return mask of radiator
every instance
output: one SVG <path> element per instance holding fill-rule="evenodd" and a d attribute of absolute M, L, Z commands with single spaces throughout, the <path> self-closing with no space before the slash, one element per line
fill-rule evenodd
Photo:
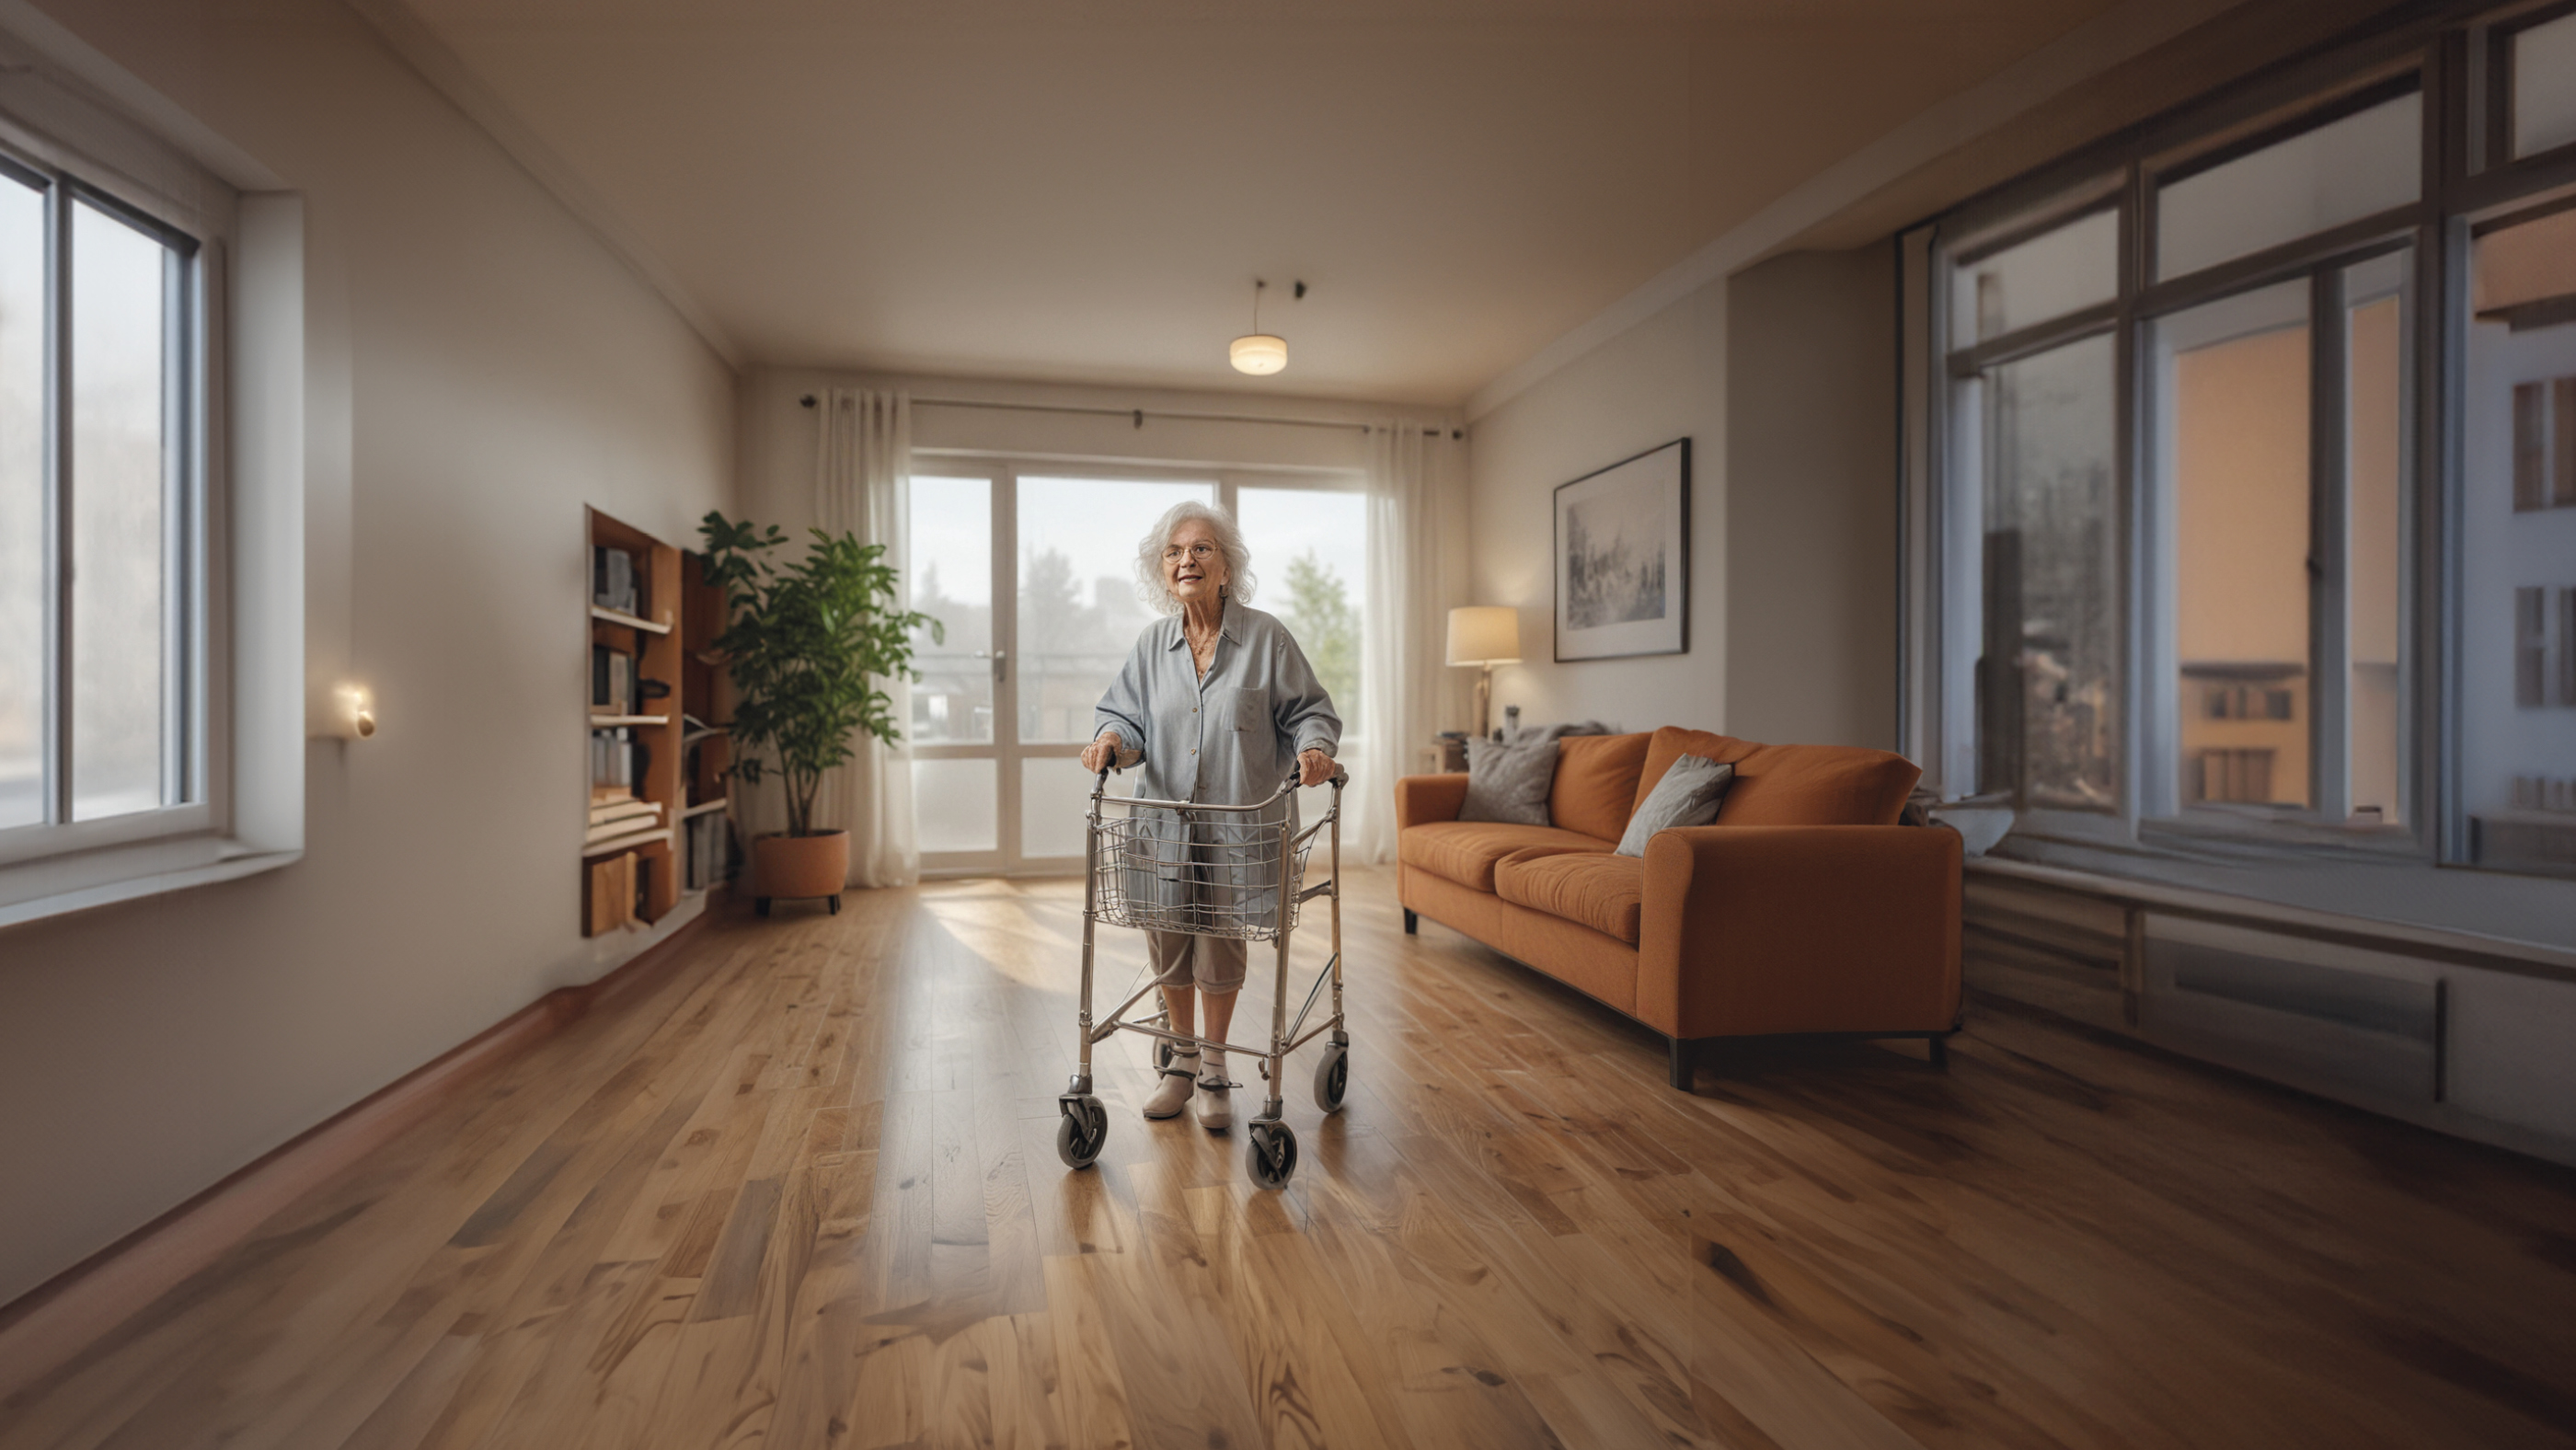
<path fill-rule="evenodd" d="M 2157 1044 L 2337 1098 L 2398 1109 L 2420 1108 L 2443 1100 L 2446 998 L 2441 964 L 2384 952 L 2152 911 L 2145 912 L 2139 1033 Z"/>

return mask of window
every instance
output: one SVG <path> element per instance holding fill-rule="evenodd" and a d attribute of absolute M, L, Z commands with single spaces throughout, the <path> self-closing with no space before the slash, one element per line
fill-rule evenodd
<path fill-rule="evenodd" d="M 2513 154 L 2526 157 L 2576 142 L 2576 14 L 2564 14 L 2509 34 L 2511 94 L 2510 119 Z"/>
<path fill-rule="evenodd" d="M 0 851 L 19 858 L 202 822 L 208 798 L 203 677 L 204 586 L 202 469 L 199 462 L 197 242 L 60 171 L 0 161 Z"/>
<path fill-rule="evenodd" d="M 2467 816 L 2466 852 L 2476 864 L 2557 873 L 2576 871 L 2576 207 L 2502 218 L 2477 232 L 2471 244 L 2471 306 L 2465 394 L 2462 546 L 2481 566 L 2463 573 L 2460 596 L 2460 787 Z"/>
<path fill-rule="evenodd" d="M 1138 538 L 1173 503 L 1196 498 L 1231 508 L 1255 550 L 1256 605 L 1288 622 L 1346 715 L 1346 741 L 1356 730 L 1367 531 L 1364 495 L 1339 475 L 1113 471 L 924 454 L 916 458 L 908 496 L 908 564 L 914 607 L 943 621 L 945 642 L 918 635 L 909 737 L 919 842 L 930 870 L 1061 870 L 1078 863 L 1090 780 L 1071 763 L 1092 735 L 1096 704 L 1155 613 L 1136 594 L 1134 570 Z"/>
<path fill-rule="evenodd" d="M 1981 788 L 2005 791 L 2031 806 L 2090 811 L 2113 810 L 2119 803 L 2121 773 L 2119 539 L 2113 468 L 2116 393 L 2113 339 L 2098 333 L 2032 356 L 1993 365 L 1964 393 L 1983 415 L 1976 420 L 1987 456 L 1983 483 L 1983 646 L 1978 665 L 1977 696 Z"/>
<path fill-rule="evenodd" d="M 2157 275 L 2160 279 L 2182 276 L 2416 201 L 2420 192 L 2421 97 L 2410 92 L 2237 156 L 2162 181 L 2156 201 Z"/>
<path fill-rule="evenodd" d="M 1968 205 L 1907 238 L 1909 460 L 1921 460 L 1908 555 L 1930 578 L 1908 595 L 1937 617 L 1910 629 L 1909 739 L 1946 796 L 1998 798 L 2020 811 L 2016 833 L 2040 859 L 2155 874 L 2367 850 L 2380 858 L 2576 877 L 2576 178 L 2576 2 L 2476 16 L 2424 14 L 2341 57 L 2317 57 L 2111 140 Z"/>

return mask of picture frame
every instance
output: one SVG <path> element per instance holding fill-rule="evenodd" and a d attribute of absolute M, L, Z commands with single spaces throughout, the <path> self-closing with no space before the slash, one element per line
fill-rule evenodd
<path fill-rule="evenodd" d="M 1553 563 L 1553 658 L 1558 662 L 1688 653 L 1690 438 L 1684 437 L 1563 483 L 1554 490 Z"/>

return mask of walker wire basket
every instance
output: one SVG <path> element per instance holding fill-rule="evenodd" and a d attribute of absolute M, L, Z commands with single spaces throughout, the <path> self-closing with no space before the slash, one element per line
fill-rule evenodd
<path fill-rule="evenodd" d="M 1108 768 L 1100 770 L 1086 815 L 1086 872 L 1077 1071 L 1060 1101 L 1058 1151 L 1066 1165 L 1080 1170 L 1096 1160 L 1106 1140 L 1107 1114 L 1093 1088 L 1092 1047 L 1117 1031 L 1157 1038 L 1157 1066 L 1175 1050 L 1212 1048 L 1257 1057 L 1268 1089 L 1262 1110 L 1247 1126 L 1246 1170 L 1259 1187 L 1276 1188 L 1286 1184 L 1297 1165 L 1296 1137 L 1282 1118 L 1284 1061 L 1289 1053 L 1320 1036 L 1328 1038 L 1315 1074 L 1315 1099 L 1327 1114 L 1340 1110 L 1348 1083 L 1348 1039 L 1343 1012 L 1338 843 L 1341 801 L 1348 774 L 1337 765 L 1331 778 L 1332 803 L 1321 817 L 1299 830 L 1293 806 L 1295 772 L 1264 801 L 1237 807 L 1108 796 Z M 1096 928 L 1102 924 L 1139 930 L 1276 943 L 1271 1037 L 1266 1047 L 1241 1046 L 1173 1031 L 1165 1011 L 1132 1020 L 1124 1014 L 1156 991 L 1150 982 L 1096 1023 L 1092 1007 Z M 1330 902 L 1331 955 L 1291 1020 L 1288 1001 L 1290 946 L 1303 902 L 1320 895 Z M 1317 841 L 1324 842 L 1328 876 L 1310 886 L 1304 879 Z M 1327 984 L 1331 1005 L 1326 1019 L 1299 1035 Z"/>
<path fill-rule="evenodd" d="M 1095 845 L 1091 853 L 1093 920 L 1131 929 L 1258 941 L 1272 940 L 1294 929 L 1302 895 L 1294 888 L 1282 899 L 1278 889 L 1283 859 L 1292 888 L 1302 884 L 1321 820 L 1292 836 L 1293 820 L 1246 823 L 1205 818 L 1104 797 L 1101 814 L 1092 827 Z"/>

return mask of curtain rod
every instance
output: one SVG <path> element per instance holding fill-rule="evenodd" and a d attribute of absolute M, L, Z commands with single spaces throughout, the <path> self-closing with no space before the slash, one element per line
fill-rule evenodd
<path fill-rule="evenodd" d="M 1048 404 L 917 396 L 912 401 L 914 405 L 1010 411 L 1023 411 L 1128 418 L 1134 427 L 1141 428 L 1148 417 L 1172 420 L 1225 422 L 1371 431 L 1374 425 L 1346 420 L 1253 415 L 1142 408 L 1123 409 L 1096 405 Z M 1463 438 L 1463 430 L 1428 429 L 1435 434 L 1447 432 L 1452 439 Z M 816 395 L 806 394 L 800 400 L 805 407 L 816 407 Z"/>

